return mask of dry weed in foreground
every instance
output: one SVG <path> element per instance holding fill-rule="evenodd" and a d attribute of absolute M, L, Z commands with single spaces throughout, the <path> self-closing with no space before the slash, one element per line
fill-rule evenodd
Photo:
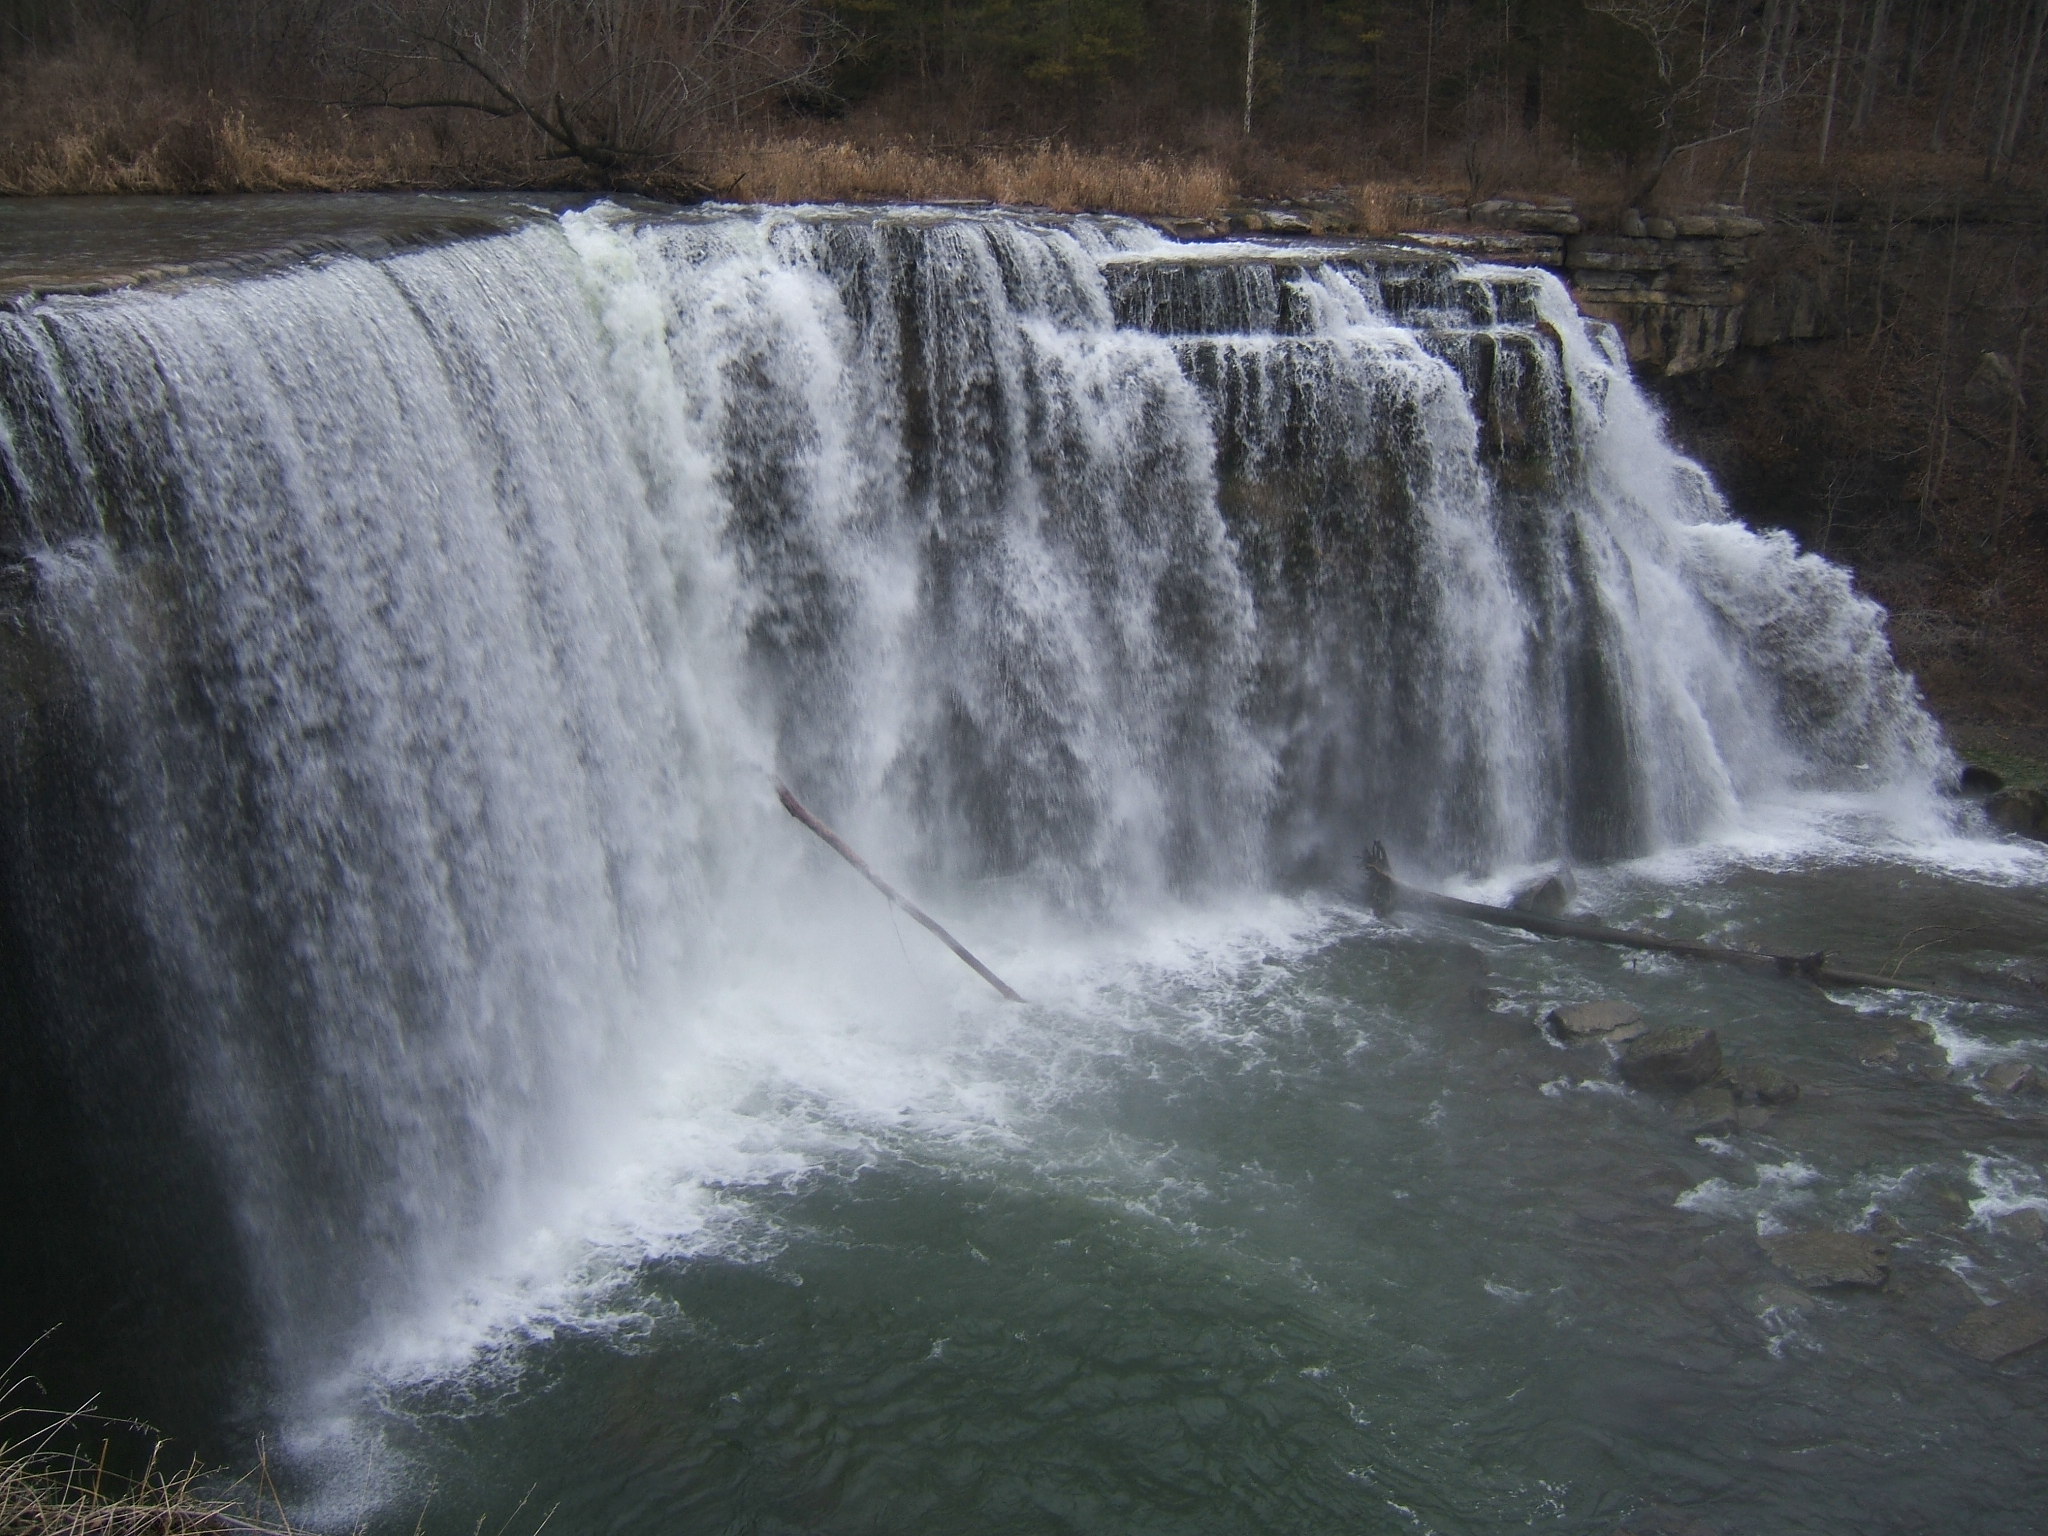
<path fill-rule="evenodd" d="M 1383 182 L 1368 182 L 1356 188 L 1351 197 L 1355 212 L 1354 228 L 1357 234 L 1375 236 L 1397 233 L 1413 217 L 1415 198 L 1414 189 Z"/>
<path fill-rule="evenodd" d="M 152 1441 L 148 1465 L 133 1478 L 108 1471 L 102 1458 L 99 1462 L 59 1444 L 76 1440 L 78 1429 L 101 1421 L 87 1411 L 60 1413 L 15 1406 L 0 1412 L 0 1536 L 296 1536 L 281 1512 L 275 1524 L 249 1519 L 233 1501 L 204 1496 L 196 1489 L 202 1470 L 195 1465 L 179 1473 L 166 1472 L 159 1462 L 163 1442 Z M 0 1396 L 1 1402 L 24 1384 L 17 1378 Z"/>
<path fill-rule="evenodd" d="M 955 154 L 888 145 L 870 146 L 792 138 L 760 140 L 731 154 L 729 171 L 738 178 L 730 196 L 771 202 L 984 200 L 1039 205 L 1067 211 L 1112 210 L 1131 214 L 1212 215 L 1232 198 L 1234 185 L 1226 169 L 1206 159 L 1153 158 L 1085 151 L 1064 144 Z"/>

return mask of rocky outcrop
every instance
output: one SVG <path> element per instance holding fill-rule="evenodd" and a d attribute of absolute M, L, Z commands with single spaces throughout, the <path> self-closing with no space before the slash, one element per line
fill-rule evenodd
<path fill-rule="evenodd" d="M 1559 197 L 1488 197 L 1467 202 L 1426 194 L 1409 205 L 1412 227 L 1398 238 L 1404 243 L 1503 265 L 1540 266 L 1564 276 L 1583 310 L 1616 326 L 1636 367 L 1672 375 L 1716 367 L 1739 347 L 1823 335 L 1831 305 L 1825 279 L 1775 273 L 1758 285 L 1747 276 L 1764 223 L 1728 206 L 1646 216 L 1632 211 L 1622 217 L 1619 233 L 1590 233 L 1572 200 Z M 1177 239 L 1354 234 L 1371 227 L 1347 196 L 1335 195 L 1238 205 L 1212 218 L 1161 218 L 1154 222 Z"/>
<path fill-rule="evenodd" d="M 1564 271 L 1583 310 L 1616 325 L 1635 364 L 1675 375 L 1716 366 L 1746 342 L 1747 307 L 1753 298 L 1746 278 L 1764 223 L 1733 208 L 1719 206 L 1696 212 L 1646 216 L 1632 210 L 1624 215 L 1616 235 L 1581 235 L 1566 242 Z"/>
<path fill-rule="evenodd" d="M 1747 277 L 1764 223 L 1729 206 L 1647 217 L 1633 210 L 1621 217 L 1619 233 L 1589 233 L 1568 199 L 1490 199 L 1460 206 L 1440 198 L 1425 198 L 1419 211 L 1432 227 L 1405 238 L 1481 259 L 1550 268 L 1565 278 L 1584 312 L 1615 325 L 1635 366 L 1673 376 L 1718 366 L 1741 346 L 1823 333 L 1826 296 L 1816 286 L 1775 276 L 1757 287 Z"/>

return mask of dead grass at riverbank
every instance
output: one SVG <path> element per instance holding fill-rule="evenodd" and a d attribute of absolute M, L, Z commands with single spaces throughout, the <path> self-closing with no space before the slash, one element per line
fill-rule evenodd
<path fill-rule="evenodd" d="M 196 1463 L 174 1472 L 165 1465 L 163 1440 L 139 1426 L 111 1421 L 86 1412 L 57 1413 L 17 1404 L 0 1412 L 0 1532 L 8 1536 L 249 1536 L 296 1536 L 283 1514 L 265 1521 L 242 1501 L 212 1496 L 200 1489 L 204 1471 Z M 108 1466 L 116 1431 L 125 1439 L 140 1435 L 146 1450 L 141 1472 L 128 1476 Z M 0 1396 L 0 1401 L 18 1394 L 30 1384 L 17 1379 Z M 96 1454 L 79 1449 L 99 1440 Z"/>
<path fill-rule="evenodd" d="M 314 108 L 243 104 L 166 82 L 118 51 L 85 50 L 21 63 L 0 76 L 0 196 L 340 191 L 534 184 L 534 166 L 521 167 L 509 141 L 484 124 L 436 134 L 433 126 Z"/>
<path fill-rule="evenodd" d="M 1194 157 L 1147 157 L 1085 150 L 1066 144 L 1040 144 L 1016 149 L 947 153 L 893 144 L 862 144 L 791 137 L 755 139 L 720 156 L 733 197 L 772 202 L 981 200 L 1073 210 L 1109 210 L 1137 214 L 1205 216 L 1225 206 L 1238 190 L 1229 169 L 1212 160 Z"/>

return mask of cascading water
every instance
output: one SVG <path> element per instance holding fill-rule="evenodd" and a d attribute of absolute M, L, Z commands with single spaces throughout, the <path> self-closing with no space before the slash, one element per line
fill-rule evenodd
<path fill-rule="evenodd" d="M 732 211 L 653 219 L 602 207 L 496 237 L 225 282 L 40 300 L 0 313 L 0 508 L 7 576 L 6 886 L 9 962 L 41 1080 L 67 1085 L 109 1210 L 132 1208 L 165 1276 L 255 1322 L 245 1344 L 289 1394 L 381 1351 L 536 1230 L 562 1226 L 655 1055 L 672 1060 L 699 1004 L 761 964 L 760 932 L 831 934 L 819 865 L 772 799 L 775 774 L 947 912 L 1058 927 L 1272 888 L 1344 883 L 1375 836 L 1415 870 L 1470 872 L 1557 856 L 1601 860 L 1687 840 L 1788 789 L 1928 785 L 1944 751 L 1844 572 L 1729 520 L 1705 475 L 1670 449 L 1609 340 L 1550 278 L 1401 251 L 1175 245 L 1126 222 L 950 212 Z"/>

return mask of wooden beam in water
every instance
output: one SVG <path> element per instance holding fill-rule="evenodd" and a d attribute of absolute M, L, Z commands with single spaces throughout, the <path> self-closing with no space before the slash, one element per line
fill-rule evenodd
<path fill-rule="evenodd" d="M 893 904 L 941 940 L 959 958 L 1008 1001 L 1023 1003 L 1023 997 L 1004 982 L 936 921 L 880 877 L 838 834 L 806 808 L 785 785 L 777 781 L 776 788 L 780 802 L 788 813 L 807 827 L 851 865 Z"/>
<path fill-rule="evenodd" d="M 2041 1000 L 1932 986 L 1834 966 L 1827 951 L 1798 955 L 1726 947 L 1468 901 L 1400 883 L 1394 879 L 1383 846 L 1376 841 L 1367 852 L 1368 900 L 1376 914 L 1383 915 L 1399 906 L 1444 913 L 1495 926 L 1514 928 L 1545 936 L 1574 939 L 1725 964 L 1829 986 L 1892 990 L 1953 1000 L 2009 1006 L 2040 1007 Z"/>

